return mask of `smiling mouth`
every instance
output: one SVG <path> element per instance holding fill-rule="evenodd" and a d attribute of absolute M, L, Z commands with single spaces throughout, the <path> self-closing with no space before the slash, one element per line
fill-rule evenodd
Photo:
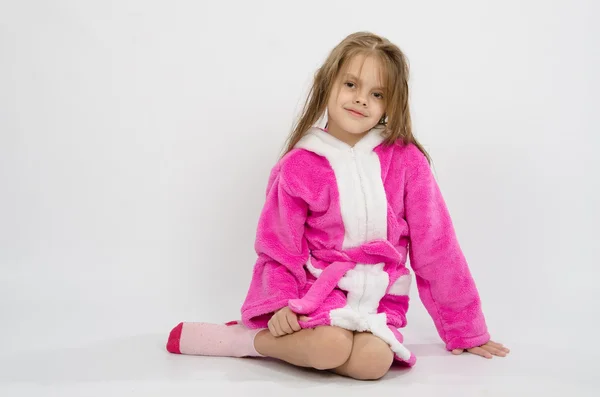
<path fill-rule="evenodd" d="M 353 115 L 360 117 L 367 117 L 361 113 L 358 112 L 350 109 L 346 109 L 347 111 Z"/>

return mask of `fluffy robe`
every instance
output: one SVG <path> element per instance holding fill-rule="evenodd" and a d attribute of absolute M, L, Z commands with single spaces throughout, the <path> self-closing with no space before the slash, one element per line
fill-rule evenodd
<path fill-rule="evenodd" d="M 289 305 L 296 313 L 308 315 L 308 320 L 299 322 L 304 329 L 322 325 L 334 325 L 359 332 L 370 331 L 388 343 L 399 361 L 413 366 L 417 358 L 402 345 L 404 339 L 398 329 L 405 327 L 412 276 L 406 264 L 409 255 L 419 295 L 448 350 L 478 346 L 487 342 L 489 337 L 477 290 L 458 242 L 449 213 L 426 158 L 415 145 L 385 144 L 378 128 L 372 130 L 352 148 L 320 129 L 314 128 L 274 166 L 268 181 L 265 204 L 259 220 L 255 248 L 258 256 L 246 298 L 241 309 L 243 323 L 250 328 L 264 328 L 274 311 Z"/>

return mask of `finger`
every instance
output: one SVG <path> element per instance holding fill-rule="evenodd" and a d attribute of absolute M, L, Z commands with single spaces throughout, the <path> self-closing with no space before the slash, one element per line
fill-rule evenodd
<path fill-rule="evenodd" d="M 272 320 L 272 325 L 274 332 L 274 336 L 278 337 L 283 335 L 285 334 L 284 331 L 283 333 L 279 324 L 279 320 L 278 316 L 273 316 Z"/>
<path fill-rule="evenodd" d="M 300 321 L 308 321 L 309 319 L 309 317 L 305 316 L 299 316 L 298 319 Z"/>
<path fill-rule="evenodd" d="M 272 320 L 271 319 L 268 323 L 268 328 L 271 334 L 276 337 L 278 336 L 278 334 L 275 328 Z"/>
<path fill-rule="evenodd" d="M 293 313 L 289 313 L 287 317 L 288 323 L 294 333 L 301 330 L 300 324 L 299 326 L 297 315 Z"/>
<path fill-rule="evenodd" d="M 501 357 L 505 357 L 508 353 L 503 349 L 501 348 L 497 348 L 491 347 L 496 351 L 489 351 L 493 354 Z"/>
<path fill-rule="evenodd" d="M 510 351 L 511 350 L 507 348 L 502 344 L 491 341 L 490 340 L 487 344 L 492 346 L 496 348 L 505 352 L 505 353 L 509 353 Z"/>
<path fill-rule="evenodd" d="M 499 356 L 503 357 L 506 356 L 506 353 L 499 349 L 490 345 L 484 345 L 480 347 L 493 355 Z"/>
<path fill-rule="evenodd" d="M 490 340 L 486 344 L 494 347 L 500 349 L 504 347 L 504 345 L 500 343 L 495 342 Z"/>
<path fill-rule="evenodd" d="M 283 334 L 289 334 L 293 333 L 293 331 L 288 322 L 288 320 L 286 316 L 281 316 L 279 319 L 279 327 Z"/>
<path fill-rule="evenodd" d="M 276 325 L 278 329 L 280 334 L 278 335 L 283 336 L 284 336 L 290 333 L 288 330 L 289 326 L 286 319 L 285 314 L 280 315 L 282 316 L 278 316 L 277 321 L 277 325 Z"/>
<path fill-rule="evenodd" d="M 492 354 L 486 350 L 480 347 L 476 347 L 474 348 L 468 349 L 469 352 L 473 354 L 479 355 L 483 357 L 491 359 L 492 358 Z"/>
<path fill-rule="evenodd" d="M 463 349 L 454 349 L 453 351 L 452 349 L 452 354 L 457 355 L 459 355 L 463 353 Z"/>

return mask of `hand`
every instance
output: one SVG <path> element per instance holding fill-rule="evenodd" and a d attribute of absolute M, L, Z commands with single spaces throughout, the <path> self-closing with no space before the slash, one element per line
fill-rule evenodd
<path fill-rule="evenodd" d="M 271 318 L 268 323 L 268 327 L 270 331 L 273 336 L 277 337 L 293 333 L 299 331 L 301 328 L 298 322 L 298 318 L 297 314 L 292 311 L 289 307 L 284 307 L 275 313 Z"/>
<path fill-rule="evenodd" d="M 511 351 L 501 344 L 491 341 L 490 341 L 485 344 L 478 347 L 471 348 L 466 350 L 470 353 L 478 355 L 490 359 L 495 355 L 497 356 L 504 357 Z M 465 349 L 456 349 L 451 352 L 456 355 L 459 355 L 463 353 Z"/>

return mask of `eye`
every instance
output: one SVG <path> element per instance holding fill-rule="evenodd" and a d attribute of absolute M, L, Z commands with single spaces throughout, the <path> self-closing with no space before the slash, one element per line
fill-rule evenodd
<path fill-rule="evenodd" d="M 352 82 L 346 82 L 345 85 L 350 88 L 353 88 L 354 87 L 354 83 Z"/>
<path fill-rule="evenodd" d="M 373 94 L 376 98 L 381 99 L 383 99 L 383 94 L 381 93 L 377 93 L 379 92 Z"/>

